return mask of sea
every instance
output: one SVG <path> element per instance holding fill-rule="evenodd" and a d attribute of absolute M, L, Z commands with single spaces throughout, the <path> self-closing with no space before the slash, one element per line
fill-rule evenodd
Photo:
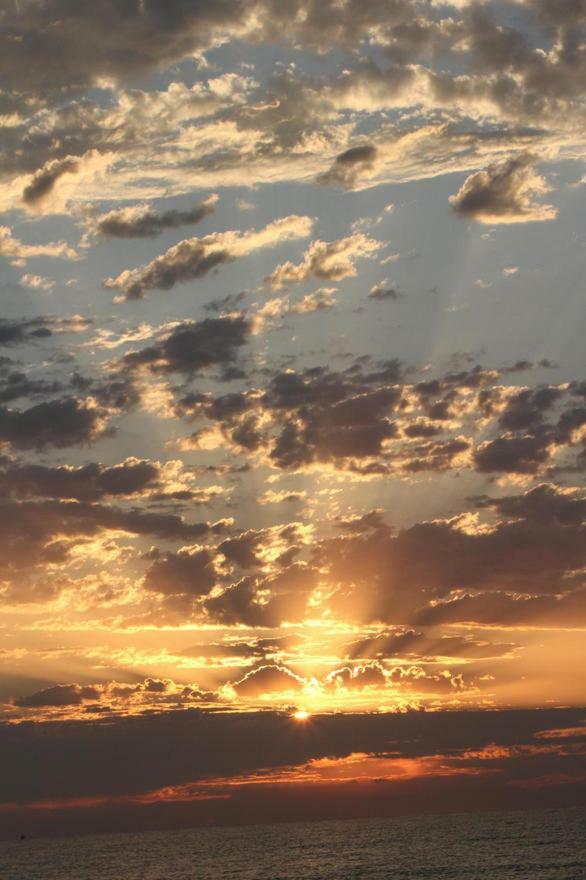
<path fill-rule="evenodd" d="M 0 843 L 0 877 L 4 880 L 358 880 L 362 877 L 401 880 L 586 880 L 586 812 L 575 810 L 550 810 L 537 812 L 513 812 L 333 821 L 117 834 L 59 838 L 37 838 Z"/>

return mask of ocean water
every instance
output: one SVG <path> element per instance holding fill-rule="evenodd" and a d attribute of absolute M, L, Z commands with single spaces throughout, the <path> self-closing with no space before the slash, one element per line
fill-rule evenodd
<path fill-rule="evenodd" d="M 586 812 L 563 810 L 538 812 L 519 812 L 318 822 L 60 838 L 44 838 L 0 843 L 0 877 L 4 880 L 359 880 L 364 877 L 397 880 L 586 880 Z"/>

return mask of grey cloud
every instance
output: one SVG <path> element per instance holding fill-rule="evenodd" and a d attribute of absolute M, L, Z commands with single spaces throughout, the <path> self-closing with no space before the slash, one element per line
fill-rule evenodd
<path fill-rule="evenodd" d="M 206 200 L 185 211 L 173 210 L 158 212 L 147 206 L 139 206 L 117 209 L 90 219 L 89 228 L 97 234 L 104 237 L 125 239 L 154 237 L 168 229 L 175 229 L 185 225 L 197 224 L 207 217 L 214 213 L 217 197 L 213 196 Z"/>
<path fill-rule="evenodd" d="M 344 757 L 356 753 L 387 755 L 391 740 L 393 754 L 401 759 L 431 756 L 466 758 L 476 770 L 482 765 L 469 755 L 491 746 L 516 748 L 521 744 L 535 745 L 540 731 L 577 728 L 583 724 L 584 709 L 561 709 L 385 713 L 336 713 L 317 716 L 311 732 L 292 725 L 289 713 L 207 713 L 196 709 L 120 719 L 108 724 L 97 722 L 56 722 L 52 724 L 5 724 L 0 729 L 0 738 L 5 764 L 0 795 L 3 803 L 24 803 L 75 798 L 138 794 L 166 787 L 284 767 L 304 765 L 312 759 Z M 512 779 L 527 779 L 527 765 L 498 760 L 490 766 L 503 772 L 490 775 L 501 786 L 498 800 L 488 778 L 474 779 L 470 796 L 459 802 L 473 807 L 479 803 L 501 809 L 535 804 L 535 789 L 527 790 L 519 803 L 519 789 L 509 784 Z M 65 813 L 52 809 L 39 818 L 40 828 L 62 829 L 65 817 L 70 828 L 93 831 L 102 819 L 97 811 L 69 810 Z M 442 799 L 437 785 L 414 789 L 422 808 L 432 798 L 437 808 L 453 809 L 454 783 L 452 777 Z M 200 812 L 195 801 L 182 817 L 188 828 L 196 821 L 209 822 L 210 801 L 205 801 Z M 546 772 L 577 774 L 583 762 L 561 757 Z M 392 800 L 395 809 L 401 797 L 389 798 L 389 787 L 378 785 L 368 789 L 369 802 L 382 787 L 381 799 L 375 803 L 377 812 Z M 255 801 L 244 800 L 235 811 L 228 810 L 227 819 L 234 823 L 250 817 Z M 121 814 L 108 804 L 109 821 L 99 827 L 112 831 L 121 825 Z M 147 816 L 135 816 L 123 812 L 125 827 L 144 827 Z M 564 802 L 571 806 L 582 802 L 579 785 L 571 787 Z M 269 821 L 278 806 L 282 815 L 283 800 L 270 798 L 264 818 Z M 307 820 L 308 799 L 304 797 L 296 818 Z M 341 794 L 337 787 L 334 806 L 328 815 L 337 816 Z M 42 811 L 28 811 L 29 824 Z M 177 827 L 177 815 L 172 813 L 166 817 Z M 352 786 L 352 803 L 356 809 L 356 786 Z M 238 795 L 232 792 L 228 807 Z M 462 799 L 465 790 L 456 789 Z"/>
<path fill-rule="evenodd" d="M 563 503 L 562 499 L 541 494 L 541 508 L 551 507 L 551 517 L 530 515 L 538 500 L 529 495 L 514 502 L 482 502 L 513 515 L 498 522 L 489 529 L 467 529 L 459 519 L 418 523 L 395 534 L 374 527 L 370 532 L 324 540 L 315 549 L 315 564 L 326 567 L 330 581 L 340 583 L 340 590 L 333 600 L 335 606 L 345 607 L 350 602 L 361 608 L 360 614 L 366 619 L 392 623 L 431 624 L 445 619 L 486 622 L 486 617 L 469 616 L 477 603 L 481 613 L 485 601 L 492 610 L 492 622 L 498 622 L 499 600 L 490 598 L 492 593 L 505 596 L 501 623 L 507 626 L 509 608 L 516 615 L 512 622 L 529 621 L 538 614 L 542 605 L 559 609 L 556 619 L 583 582 L 582 570 L 586 561 L 586 534 L 576 507 L 576 515 L 562 519 L 554 513 Z M 465 602 L 460 602 L 459 592 L 469 595 Z M 541 596 L 548 596 L 547 602 L 542 602 Z"/>
<path fill-rule="evenodd" d="M 361 174 L 372 169 L 378 153 L 377 148 L 371 144 L 364 144 L 347 150 L 337 156 L 331 168 L 326 172 L 318 177 L 317 182 L 324 185 L 338 185 L 347 189 L 352 188 L 360 178 Z"/>
<path fill-rule="evenodd" d="M 549 220 L 556 216 L 556 210 L 551 206 L 535 200 L 547 190 L 546 182 L 532 170 L 537 157 L 525 152 L 519 156 L 470 175 L 456 194 L 450 197 L 450 203 L 457 214 L 490 224 L 526 222 Z"/>
<path fill-rule="evenodd" d="M 99 689 L 90 685 L 82 686 L 75 684 L 65 684 L 63 685 L 56 685 L 23 697 L 17 698 L 14 704 L 22 708 L 59 707 L 79 705 L 88 700 L 99 700 L 100 693 Z"/>
<path fill-rule="evenodd" d="M 86 331 L 91 325 L 91 320 L 78 315 L 63 317 L 40 316 L 32 318 L 12 319 L 0 319 L 0 345 L 13 345 L 41 340 L 51 337 L 56 333 L 76 333 Z"/>
<path fill-rule="evenodd" d="M 171 63 L 208 46 L 217 29 L 221 32 L 237 31 L 243 20 L 245 10 L 239 0 L 220 0 L 212 5 L 202 2 L 187 5 L 179 0 L 172 0 L 163 4 L 155 0 L 130 0 L 122 6 L 103 0 L 83 8 L 69 0 L 49 0 L 41 5 L 27 3 L 24 9 L 5 10 L 2 22 L 5 50 L 0 67 L 0 72 L 8 85 L 14 85 L 18 90 L 41 94 L 91 87 L 101 78 L 136 79 L 163 65 Z"/>
<path fill-rule="evenodd" d="M 56 159 L 48 162 L 34 174 L 32 180 L 25 188 L 22 195 L 23 202 L 30 207 L 37 207 L 50 195 L 61 177 L 67 174 L 76 174 L 79 170 L 79 160 L 71 155 L 61 159 Z"/>
<path fill-rule="evenodd" d="M 196 548 L 192 549 L 184 548 L 177 553 L 157 554 L 146 574 L 144 584 L 147 590 L 170 595 L 178 594 L 193 596 L 201 596 L 209 593 L 216 581 L 216 574 L 213 555 L 209 550 Z"/>
<path fill-rule="evenodd" d="M 152 536 L 161 540 L 191 542 L 199 540 L 204 536 L 223 532 L 226 524 L 222 521 L 212 524 L 204 522 L 189 523 L 181 516 L 169 513 L 157 513 L 135 509 L 128 510 L 103 504 L 60 500 L 45 500 L 25 501 L 5 500 L 0 506 L 0 524 L 3 536 L 3 543 L 0 555 L 0 568 L 9 573 L 45 565 L 49 562 L 67 562 L 70 551 L 81 539 L 109 531 L 119 531 L 138 536 Z M 16 602 L 20 592 L 26 597 L 24 585 L 17 579 L 13 589 Z"/>
<path fill-rule="evenodd" d="M 0 406 L 0 442 L 10 443 L 14 448 L 39 450 L 49 447 L 62 448 L 90 443 L 105 435 L 108 430 L 104 420 L 104 413 L 98 408 L 74 398 L 66 398 L 37 404 L 26 410 L 12 410 Z"/>
<path fill-rule="evenodd" d="M 554 438 L 549 432 L 541 432 L 537 435 L 515 436 L 502 436 L 490 441 L 485 441 L 478 446 L 474 454 L 474 461 L 477 469 L 484 473 L 497 472 L 536 473 L 548 461 Z"/>
<path fill-rule="evenodd" d="M 161 475 L 160 466 L 156 463 L 144 460 L 130 459 L 117 465 L 110 466 L 94 463 L 81 466 L 60 466 L 54 467 L 38 464 L 26 464 L 10 463 L 0 471 L 0 484 L 3 492 L 17 498 L 42 497 L 96 501 L 109 496 L 131 496 L 159 486 Z"/>
<path fill-rule="evenodd" d="M 542 524 L 580 525 L 586 521 L 586 497 L 581 496 L 579 490 L 566 490 L 559 488 L 552 484 L 543 483 L 522 495 L 514 495 L 498 498 L 483 497 L 475 499 L 478 506 L 492 508 L 501 515 L 511 518 L 520 518 Z"/>
<path fill-rule="evenodd" d="M 247 343 L 251 333 L 251 323 L 245 316 L 239 315 L 216 318 L 207 318 L 199 322 L 186 321 L 174 328 L 153 345 L 138 351 L 126 354 L 119 364 L 119 370 L 131 372 L 145 368 L 154 373 L 172 373 L 177 372 L 192 376 L 207 368 L 217 366 L 228 368 L 235 364 L 241 348 Z"/>
<path fill-rule="evenodd" d="M 127 270 L 116 278 L 107 279 L 103 285 L 108 289 L 121 290 L 125 299 L 142 299 L 147 291 L 152 289 L 169 290 L 178 283 L 202 278 L 219 265 L 230 261 L 234 258 L 227 249 L 210 250 L 205 244 L 196 239 L 190 239 L 173 246 L 164 254 L 142 268 L 135 270 Z"/>

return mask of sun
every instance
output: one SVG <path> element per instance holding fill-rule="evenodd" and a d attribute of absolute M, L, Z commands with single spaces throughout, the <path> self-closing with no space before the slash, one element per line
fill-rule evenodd
<path fill-rule="evenodd" d="M 310 717 L 310 712 L 303 709 L 299 709 L 292 713 L 292 718 L 297 721 L 303 722 L 308 720 Z"/>

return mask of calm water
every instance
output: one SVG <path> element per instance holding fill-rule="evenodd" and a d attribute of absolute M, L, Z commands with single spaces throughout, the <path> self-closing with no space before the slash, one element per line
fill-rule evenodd
<path fill-rule="evenodd" d="M 391 878 L 395 880 L 519 880 L 586 880 L 586 813 L 576 811 L 551 811 L 535 813 L 505 813 L 371 820 L 284 824 L 280 825 L 92 836 L 62 839 L 38 839 L 0 843 L 0 877 L 4 880 L 205 880 L 357 880 L 361 878 Z"/>

